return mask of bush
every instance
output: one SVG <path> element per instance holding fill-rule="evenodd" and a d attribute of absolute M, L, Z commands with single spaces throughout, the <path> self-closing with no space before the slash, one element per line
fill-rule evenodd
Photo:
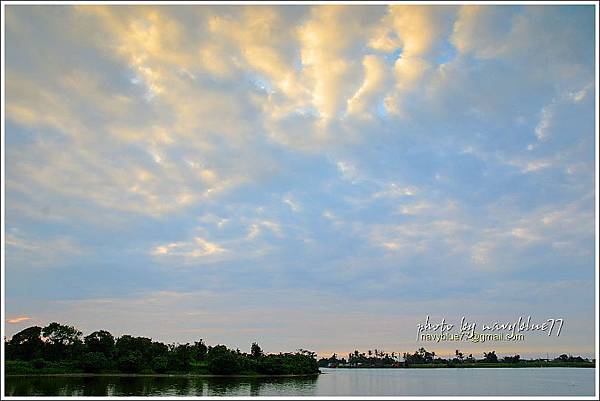
<path fill-rule="evenodd" d="M 37 369 L 41 369 L 45 367 L 46 366 L 46 362 L 44 359 L 38 358 L 36 360 L 35 358 L 32 362 L 33 367 Z"/>
<path fill-rule="evenodd" d="M 168 354 L 168 369 L 172 371 L 183 372 L 189 371 L 191 367 L 191 363 L 193 355 L 193 348 L 187 344 L 181 344 L 183 345 L 172 346 Z"/>
<path fill-rule="evenodd" d="M 167 371 L 168 365 L 168 359 L 165 357 L 157 357 L 153 359 L 152 364 L 152 369 L 157 373 L 164 373 Z"/>
<path fill-rule="evenodd" d="M 228 375 L 235 374 L 241 372 L 241 367 L 237 356 L 229 352 L 221 353 L 208 360 L 208 369 L 210 373 L 215 374 L 224 375 Z"/>
<path fill-rule="evenodd" d="M 243 356 L 238 358 L 240 365 L 240 370 L 243 372 L 256 372 L 258 364 L 257 360 L 247 356 Z"/>
<path fill-rule="evenodd" d="M 102 352 L 89 352 L 82 355 L 80 363 L 81 368 L 87 373 L 96 373 L 105 370 L 108 364 L 108 361 Z"/>
<path fill-rule="evenodd" d="M 263 357 L 259 359 L 257 366 L 257 372 L 268 375 L 274 375 L 287 374 L 289 373 L 285 368 L 282 358 L 276 355 L 269 355 Z"/>

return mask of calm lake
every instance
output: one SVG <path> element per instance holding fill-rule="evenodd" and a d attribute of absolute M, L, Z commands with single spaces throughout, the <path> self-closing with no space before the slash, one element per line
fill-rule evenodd
<path fill-rule="evenodd" d="M 486 395 L 552 395 L 571 396 L 594 395 L 594 369 L 584 368 L 482 368 L 465 369 L 322 369 L 323 374 L 316 377 L 276 378 L 239 378 L 108 376 L 78 376 L 74 377 L 56 376 L 6 376 L 5 381 L 6 396 L 219 396 L 353 396 Z"/>

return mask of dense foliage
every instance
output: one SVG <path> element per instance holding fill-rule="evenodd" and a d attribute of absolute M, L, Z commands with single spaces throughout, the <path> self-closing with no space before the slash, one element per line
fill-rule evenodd
<path fill-rule="evenodd" d="M 43 328 L 35 326 L 24 329 L 5 342 L 5 352 L 8 367 L 23 373 L 31 373 L 38 371 L 46 373 L 69 372 L 81 371 L 90 373 L 111 372 L 134 373 L 191 373 L 224 375 L 241 374 L 258 374 L 277 375 L 310 374 L 319 372 L 314 352 L 303 350 L 293 353 L 265 354 L 257 343 L 252 344 L 250 353 L 243 353 L 238 350 L 232 350 L 223 345 L 207 346 L 202 339 L 192 344 L 164 344 L 145 337 L 137 337 L 126 335 L 116 338 L 106 330 L 96 331 L 82 338 L 82 332 L 71 326 L 52 323 Z"/>

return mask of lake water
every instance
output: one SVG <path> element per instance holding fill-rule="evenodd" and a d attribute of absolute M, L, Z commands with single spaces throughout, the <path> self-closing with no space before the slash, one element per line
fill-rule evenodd
<path fill-rule="evenodd" d="M 323 374 L 317 377 L 261 378 L 154 377 L 142 376 L 78 376 L 74 377 L 56 376 L 6 376 L 5 381 L 6 396 L 240 396 L 401 396 L 484 395 L 571 396 L 594 396 L 595 370 L 587 368 L 482 368 L 463 369 L 322 369 Z"/>

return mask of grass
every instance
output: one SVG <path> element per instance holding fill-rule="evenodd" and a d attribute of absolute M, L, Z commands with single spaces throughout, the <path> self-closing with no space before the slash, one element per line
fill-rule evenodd
<path fill-rule="evenodd" d="M 9 360 L 5 362 L 5 374 L 10 375 L 44 374 L 80 373 L 83 373 L 83 370 L 71 362 L 54 362 L 44 361 L 42 366 L 36 366 L 33 361 L 21 361 Z"/>

